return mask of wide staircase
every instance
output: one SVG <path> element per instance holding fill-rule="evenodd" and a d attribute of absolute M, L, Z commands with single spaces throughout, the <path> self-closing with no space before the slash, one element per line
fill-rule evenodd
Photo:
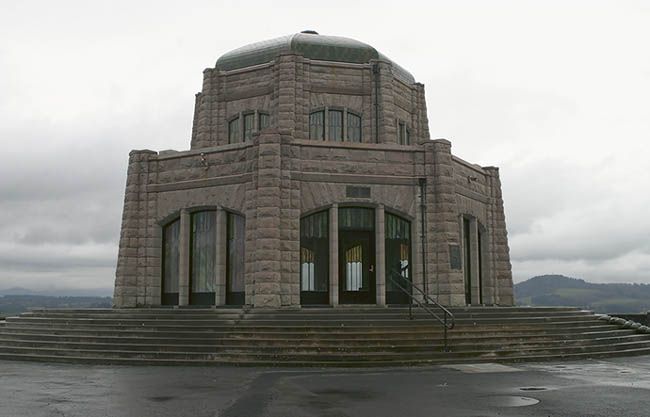
<path fill-rule="evenodd" d="M 473 362 L 506 362 L 569 359 L 650 353 L 650 335 L 603 321 L 591 312 L 573 308 L 476 307 L 450 309 L 455 317 L 455 327 L 448 331 L 447 350 L 445 346 L 443 326 L 422 310 L 415 310 L 411 320 L 407 308 L 341 307 L 273 310 L 218 308 L 214 309 L 117 309 L 35 310 L 0 322 L 0 359 L 105 364 L 155 365 L 241 365 L 276 366 L 373 366 L 416 365 Z"/>

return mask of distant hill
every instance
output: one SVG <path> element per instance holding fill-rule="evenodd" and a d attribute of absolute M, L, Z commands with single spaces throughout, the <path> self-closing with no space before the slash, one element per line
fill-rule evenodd
<path fill-rule="evenodd" d="M 0 297 L 0 317 L 4 317 L 12 315 L 16 315 L 27 311 L 31 308 L 110 308 L 112 305 L 112 297 L 94 297 L 90 296 L 70 297 L 60 297 L 36 295 L 5 295 Z"/>
<path fill-rule="evenodd" d="M 532 279 L 514 285 L 515 300 L 518 305 L 543 306 L 574 306 L 588 309 L 601 313 L 634 313 L 650 311 L 650 284 L 596 284 L 560 275 L 545 275 L 531 278 Z"/>
<path fill-rule="evenodd" d="M 7 295 L 34 295 L 58 297 L 109 297 L 114 293 L 112 288 L 77 289 L 72 289 L 68 288 L 60 289 L 35 290 L 21 287 L 11 287 L 13 288 L 0 289 L 0 296 Z"/>

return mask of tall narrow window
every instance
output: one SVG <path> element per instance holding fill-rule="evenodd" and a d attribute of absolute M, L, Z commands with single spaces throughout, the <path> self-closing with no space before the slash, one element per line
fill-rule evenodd
<path fill-rule="evenodd" d="M 254 113 L 244 115 L 244 116 L 243 122 L 244 120 L 244 141 L 248 141 L 252 139 L 252 135 L 254 126 L 254 120 L 255 116 Z"/>
<path fill-rule="evenodd" d="M 406 137 L 406 127 L 404 123 L 403 122 L 399 122 L 398 127 L 398 143 L 403 145 L 404 143 L 405 145 Z"/>
<path fill-rule="evenodd" d="M 190 280 L 191 285 L 190 304 L 199 305 L 213 305 L 215 301 L 215 267 L 216 245 L 216 211 L 203 211 L 194 213 L 191 215 L 191 247 Z"/>
<path fill-rule="evenodd" d="M 270 115 L 266 113 L 259 113 L 259 119 L 258 130 L 262 130 L 266 128 L 270 125 Z"/>
<path fill-rule="evenodd" d="M 315 140 L 324 140 L 324 111 L 318 111 L 310 114 L 310 139 Z"/>
<path fill-rule="evenodd" d="M 238 117 L 231 120 L 228 125 L 229 133 L 229 143 L 235 143 L 240 142 L 239 120 L 239 117 Z"/>
<path fill-rule="evenodd" d="M 328 140 L 333 141 L 343 141 L 343 112 L 336 110 L 328 110 Z"/>
<path fill-rule="evenodd" d="M 243 216 L 237 215 L 232 213 L 228 213 L 227 228 L 227 251 L 228 255 L 227 262 L 227 268 L 226 303 L 233 305 L 244 305 L 244 292 L 245 288 L 244 281 L 245 255 L 244 251 L 245 247 L 245 221 Z"/>
<path fill-rule="evenodd" d="M 361 142 L 361 117 L 356 115 L 352 113 L 347 113 L 347 140 L 351 142 Z"/>
<path fill-rule="evenodd" d="M 328 225 L 328 211 L 322 211 L 303 218 L 300 223 L 300 265 L 301 287 L 301 304 L 328 304 L 329 271 L 329 248 Z"/>
<path fill-rule="evenodd" d="M 410 246 L 410 222 L 400 217 L 390 213 L 385 213 L 385 244 L 386 274 L 397 280 L 402 287 L 408 288 L 408 284 L 404 280 L 411 281 Z M 408 298 L 399 288 L 392 279 L 386 279 L 386 302 L 390 304 L 397 304 L 408 303 Z"/>
<path fill-rule="evenodd" d="M 161 305 L 178 305 L 179 280 L 179 248 L 180 226 L 180 220 L 178 219 L 163 228 L 163 244 L 162 293 Z"/>

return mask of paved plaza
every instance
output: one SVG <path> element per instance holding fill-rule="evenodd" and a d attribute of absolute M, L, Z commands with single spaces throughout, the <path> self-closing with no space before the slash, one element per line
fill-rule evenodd
<path fill-rule="evenodd" d="M 228 367 L 153 367 L 97 366 L 0 361 L 0 417 L 80 416 L 115 417 L 179 416 L 267 417 L 350 417 L 443 416 L 447 417 L 536 416 L 627 416 L 648 416 L 650 412 L 650 356 L 571 362 L 530 363 L 509 365 L 491 364 L 453 365 L 418 368 L 344 369 L 244 368 Z"/>

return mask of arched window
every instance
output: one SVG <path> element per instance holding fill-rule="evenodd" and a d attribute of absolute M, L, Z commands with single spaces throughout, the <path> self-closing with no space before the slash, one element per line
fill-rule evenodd
<path fill-rule="evenodd" d="M 347 115 L 347 141 L 354 142 L 361 142 L 361 117 L 355 114 L 348 112 Z"/>
<path fill-rule="evenodd" d="M 317 111 L 310 114 L 309 124 L 310 126 L 310 139 L 315 140 L 324 140 L 324 111 Z"/>
<path fill-rule="evenodd" d="M 180 219 L 175 220 L 163 227 L 162 275 L 161 296 L 161 304 L 166 305 L 178 305 L 179 281 L 179 251 L 180 229 Z"/>
<path fill-rule="evenodd" d="M 358 143 L 362 141 L 361 130 L 361 116 L 345 109 L 331 109 L 326 107 L 325 109 L 312 112 L 309 117 L 309 138 L 312 140 L 326 140 L 339 142 L 345 141 Z"/>
<path fill-rule="evenodd" d="M 191 290 L 190 299 L 190 304 L 197 305 L 215 305 L 215 277 L 216 239 L 217 234 L 216 225 L 216 211 L 201 211 L 192 213 L 191 218 L 190 285 Z"/>
<path fill-rule="evenodd" d="M 300 230 L 300 267 L 301 289 L 301 304 L 328 304 L 329 284 L 329 230 L 328 211 L 323 211 L 308 216 L 301 219 Z"/>
<path fill-rule="evenodd" d="M 386 274 L 398 280 L 412 280 L 411 271 L 411 230 L 409 221 L 391 213 L 385 213 L 385 246 Z M 386 279 L 386 302 L 389 304 L 399 304 L 408 303 L 408 297 L 397 286 L 391 279 Z M 400 283 L 403 287 L 408 288 L 407 283 Z M 398 275 L 397 274 L 401 275 L 401 279 Z"/>

